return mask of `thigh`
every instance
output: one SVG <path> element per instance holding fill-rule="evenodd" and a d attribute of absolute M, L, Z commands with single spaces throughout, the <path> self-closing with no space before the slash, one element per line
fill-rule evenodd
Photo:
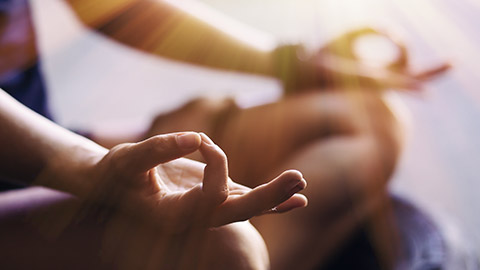
<path fill-rule="evenodd" d="M 272 104 L 241 110 L 229 120 L 217 142 L 225 151 L 229 159 L 231 176 L 238 181 L 249 186 L 258 185 L 272 175 L 274 170 L 278 169 L 280 164 L 285 163 L 300 151 L 311 144 L 329 140 L 333 138 L 350 138 L 362 136 L 373 138 L 386 150 L 391 151 L 391 156 L 395 156 L 399 146 L 398 123 L 379 95 L 358 90 L 352 91 L 344 91 L 334 92 L 313 92 L 289 97 Z"/>
<path fill-rule="evenodd" d="M 289 160 L 279 165 L 280 168 L 294 168 L 299 169 L 307 180 L 309 186 L 302 192 L 310 201 L 306 208 L 275 216 L 265 216 L 254 219 L 253 223 L 263 236 L 268 248 L 273 268 L 278 269 L 311 269 L 323 263 L 331 254 L 336 251 L 356 228 L 368 220 L 369 216 L 377 210 L 379 205 L 384 202 L 385 189 L 388 178 L 370 164 L 376 164 L 370 152 L 372 147 L 368 141 L 362 137 L 352 137 L 342 137 L 314 142 L 292 155 Z"/>
<path fill-rule="evenodd" d="M 241 222 L 213 229 L 203 228 L 194 228 L 175 235 L 163 233 L 147 222 L 138 220 L 131 216 L 120 213 L 111 213 L 105 215 L 91 207 L 86 207 L 77 199 L 68 194 L 40 187 L 24 189 L 0 193 L 0 251 L 2 268 L 13 269 L 165 269 L 267 269 L 269 264 L 268 254 L 263 239 L 249 222 Z"/>
<path fill-rule="evenodd" d="M 285 169 L 294 168 L 300 170 L 308 181 L 308 186 L 303 193 L 309 198 L 309 205 L 305 208 L 278 216 L 265 216 L 254 220 L 254 224 L 263 236 L 269 249 L 273 267 L 280 269 L 311 269 L 320 264 L 345 241 L 352 232 L 361 224 L 368 221 L 381 205 L 386 203 L 386 185 L 395 167 L 401 146 L 400 124 L 380 97 L 375 95 L 352 93 L 332 93 L 330 94 L 315 94 L 298 98 L 292 106 L 281 110 L 285 115 L 279 120 L 281 129 L 270 128 L 277 131 L 264 139 L 264 143 L 258 143 L 256 152 L 260 153 L 260 157 L 277 161 L 268 164 L 272 176 Z M 287 135 L 283 133 L 283 139 L 273 144 L 271 138 L 281 132 L 286 128 Z M 303 132 L 311 134 L 311 136 L 295 137 Z M 261 160 L 258 156 L 252 155 L 249 160 Z M 268 153 L 270 148 L 278 152 L 274 155 Z M 285 147 L 282 151 L 274 147 Z M 288 135 L 289 130 L 297 131 Z M 286 148 L 283 142 L 291 145 Z M 250 170 L 247 166 L 242 170 Z"/>
<path fill-rule="evenodd" d="M 44 188 L 32 187 L 0 193 L 0 254 L 2 254 L 2 266 L 6 268 L 24 269 L 41 268 L 59 269 L 63 268 L 83 269 L 88 268 L 95 269 L 103 266 L 99 256 L 102 228 L 93 222 L 86 220 L 82 222 L 76 221 L 72 211 L 78 210 L 78 201 L 70 195 Z"/>

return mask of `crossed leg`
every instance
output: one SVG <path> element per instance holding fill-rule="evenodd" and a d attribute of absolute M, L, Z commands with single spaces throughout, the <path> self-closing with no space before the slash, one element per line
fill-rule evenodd
<path fill-rule="evenodd" d="M 402 136 L 401 126 L 379 93 L 359 90 L 325 92 L 310 92 L 285 98 L 275 103 L 243 110 L 238 108 L 231 110 L 224 108 L 232 106 L 231 102 L 213 103 L 206 101 L 198 101 L 168 116 L 164 116 L 152 129 L 163 133 L 177 130 L 201 130 L 212 136 L 228 155 L 230 162 L 230 175 L 241 183 L 250 186 L 254 186 L 283 170 L 294 168 L 302 172 L 309 185 L 304 193 L 309 199 L 309 207 L 280 216 L 266 216 L 257 218 L 252 221 L 265 240 L 268 248 L 273 269 L 310 269 L 323 263 L 356 228 L 376 215 L 381 206 L 387 201 L 386 184 L 394 169 L 401 148 Z M 220 128 L 213 125 L 210 118 L 219 119 L 214 113 L 232 112 Z M 174 127 L 164 121 L 175 122 Z"/>
<path fill-rule="evenodd" d="M 2 266 L 6 268 L 29 269 L 40 267 L 44 269 L 244 269 L 268 269 L 268 255 L 263 241 L 257 231 L 247 222 L 242 222 L 211 229 L 192 231 L 188 234 L 173 235 L 168 241 L 168 249 L 164 249 L 165 239 L 154 227 L 136 220 L 128 216 L 117 217 L 114 228 L 112 220 L 91 216 L 78 217 L 71 214 L 78 213 L 79 201 L 68 194 L 40 187 L 33 187 L 24 189 L 0 193 L 0 254 L 2 254 Z M 107 237 L 113 230 L 115 234 L 114 245 L 108 243 Z"/>

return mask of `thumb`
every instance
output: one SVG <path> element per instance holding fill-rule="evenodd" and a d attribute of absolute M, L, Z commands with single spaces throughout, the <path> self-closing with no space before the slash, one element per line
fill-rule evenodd
<path fill-rule="evenodd" d="M 159 164 L 168 162 L 186 155 L 193 152 L 199 148 L 201 143 L 201 138 L 199 134 L 194 132 L 183 132 L 181 133 L 175 133 L 153 136 L 141 142 L 130 145 L 129 148 L 124 157 L 126 162 L 132 173 L 143 173 Z"/>

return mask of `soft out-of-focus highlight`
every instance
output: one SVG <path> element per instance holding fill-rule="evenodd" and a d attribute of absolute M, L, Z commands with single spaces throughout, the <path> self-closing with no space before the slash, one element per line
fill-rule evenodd
<path fill-rule="evenodd" d="M 47 238 L 52 244 L 45 252 L 70 245 L 78 237 L 87 250 L 85 264 L 128 268 L 221 269 L 228 265 L 238 268 L 313 269 L 480 269 L 479 167 L 480 161 L 480 74 L 479 2 L 475 0 L 363 0 L 242 0 L 32 0 L 0 5 L 0 87 L 24 105 L 56 123 L 41 118 L 0 92 L 0 120 L 8 130 L 0 135 L 7 151 L 0 155 L 0 185 L 4 179 L 46 187 L 0 192 L 0 201 L 5 202 L 0 218 L 26 240 L 41 247 Z M 83 259 L 66 251 L 60 265 Z M 88 138 L 82 138 L 56 125 L 58 124 Z M 40 254 L 35 260 L 46 262 Z M 249 220 L 252 224 L 235 222 Z"/>

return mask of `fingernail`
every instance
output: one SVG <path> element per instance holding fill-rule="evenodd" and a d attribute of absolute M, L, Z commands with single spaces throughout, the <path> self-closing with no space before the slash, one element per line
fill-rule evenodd
<path fill-rule="evenodd" d="M 293 194 L 292 195 L 304 189 L 305 189 L 306 185 L 306 181 L 303 179 L 298 183 L 294 186 L 294 187 L 289 190 L 289 194 Z"/>
<path fill-rule="evenodd" d="M 200 135 L 204 143 L 205 142 L 206 144 L 213 145 L 214 145 L 214 143 L 205 133 L 201 132 Z"/>
<path fill-rule="evenodd" d="M 177 143 L 178 146 L 183 149 L 192 149 L 199 146 L 201 140 L 199 135 L 197 133 L 191 132 L 187 132 L 189 133 L 185 133 L 177 135 L 176 139 Z"/>

